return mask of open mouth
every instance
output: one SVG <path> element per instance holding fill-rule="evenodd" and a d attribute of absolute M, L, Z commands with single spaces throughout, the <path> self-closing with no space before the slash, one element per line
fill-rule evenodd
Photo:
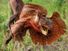
<path fill-rule="evenodd" d="M 44 27 L 41 27 L 41 32 L 43 35 L 47 35 L 48 33 L 48 29 Z"/>

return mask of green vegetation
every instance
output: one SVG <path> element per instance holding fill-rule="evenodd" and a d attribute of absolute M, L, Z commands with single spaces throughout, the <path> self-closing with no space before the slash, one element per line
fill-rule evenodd
<path fill-rule="evenodd" d="M 45 47 L 46 51 L 52 51 L 50 50 L 55 51 L 68 51 L 68 1 L 66 0 L 24 0 L 25 3 L 33 3 L 43 6 L 44 8 L 48 10 L 48 16 L 51 16 L 54 11 L 56 11 L 60 13 L 61 17 L 65 22 L 67 26 L 67 31 L 66 29 L 67 32 L 57 41 L 50 46 L 46 48 Z M 7 29 L 7 25 L 8 19 L 10 16 L 10 8 L 8 4 L 8 0 L 0 0 L 0 48 L 1 48 L 3 41 L 4 36 L 6 33 Z M 32 43 L 30 38 L 27 34 L 25 38 L 24 37 L 25 41 L 24 39 L 24 44 L 27 46 L 31 44 Z M 11 41 L 8 46 L 8 47 L 6 51 L 12 51 L 13 44 L 12 41 Z M 44 51 L 42 47 L 41 46 L 40 51 Z M 26 37 L 27 37 L 27 38 L 26 39 Z M 53 46 L 54 46 L 54 47 L 53 48 Z M 0 49 L 0 51 L 1 51 L 1 50 Z"/>

